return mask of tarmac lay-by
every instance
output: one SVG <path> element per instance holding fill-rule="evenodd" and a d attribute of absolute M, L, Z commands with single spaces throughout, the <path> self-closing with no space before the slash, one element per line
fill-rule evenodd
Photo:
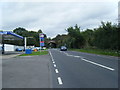
<path fill-rule="evenodd" d="M 50 64 L 50 56 L 48 55 L 42 55 L 40 56 L 24 56 L 20 57 L 22 56 L 7 58 L 3 58 L 2 61 L 2 76 L 3 74 L 2 81 L 2 87 L 5 88 L 51 88 L 51 81 Z"/>

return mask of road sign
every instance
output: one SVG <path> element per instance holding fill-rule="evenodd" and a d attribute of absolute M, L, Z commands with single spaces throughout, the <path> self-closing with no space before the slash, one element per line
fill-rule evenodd
<path fill-rule="evenodd" d="M 39 34 L 40 43 L 40 47 L 45 46 L 44 41 L 44 34 L 42 33 Z"/>

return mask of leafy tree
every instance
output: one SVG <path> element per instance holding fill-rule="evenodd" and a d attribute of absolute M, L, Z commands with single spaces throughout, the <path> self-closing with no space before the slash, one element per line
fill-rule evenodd
<path fill-rule="evenodd" d="M 80 26 L 79 28 L 77 24 L 76 23 L 75 27 L 70 27 L 66 29 L 68 30 L 65 30 L 69 33 L 67 34 L 72 37 L 73 38 L 75 38 L 71 40 L 73 40 L 71 44 L 74 44 L 72 46 L 75 48 L 82 48 L 84 44 L 85 41 L 83 36 L 82 35 L 80 31 Z"/>
<path fill-rule="evenodd" d="M 118 45 L 117 47 L 118 41 L 118 34 L 117 36 L 118 30 L 116 25 L 112 25 L 111 22 L 106 22 L 108 23 L 101 22 L 102 25 L 94 31 L 94 35 L 95 33 L 94 38 L 94 45 L 99 48 L 104 49 L 117 49 Z"/>
<path fill-rule="evenodd" d="M 93 46 L 94 33 L 93 30 L 88 29 L 83 32 L 82 33 L 83 36 L 85 40 L 85 47 L 89 48 L 89 47 Z"/>
<path fill-rule="evenodd" d="M 26 37 L 28 35 L 28 31 L 24 28 L 19 27 L 15 29 L 14 28 L 13 32 L 24 37 Z"/>

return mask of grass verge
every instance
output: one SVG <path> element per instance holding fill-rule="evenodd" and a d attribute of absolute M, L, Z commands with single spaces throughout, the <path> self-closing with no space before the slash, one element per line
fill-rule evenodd
<path fill-rule="evenodd" d="M 69 49 L 70 51 L 74 51 L 83 52 L 95 54 L 104 55 L 115 56 L 120 57 L 120 52 L 112 50 L 108 50 L 96 49 Z"/>
<path fill-rule="evenodd" d="M 18 56 L 27 56 L 40 55 L 44 55 L 48 54 L 48 51 L 40 51 L 42 52 L 38 51 L 37 52 L 33 52 L 30 54 L 22 54 Z"/>

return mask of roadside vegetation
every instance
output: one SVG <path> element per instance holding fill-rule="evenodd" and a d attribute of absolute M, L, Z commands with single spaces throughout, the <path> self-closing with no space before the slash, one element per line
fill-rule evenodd
<path fill-rule="evenodd" d="M 38 52 L 33 52 L 30 54 L 22 54 L 18 56 L 27 56 L 40 55 L 47 55 L 48 53 L 48 51 L 36 51 Z"/>
<path fill-rule="evenodd" d="M 73 27 L 69 27 L 65 30 L 69 33 L 68 34 L 58 35 L 54 38 L 52 39 L 56 41 L 57 45 L 57 47 L 63 46 L 64 45 L 71 49 L 72 50 L 84 52 L 91 53 L 106 55 L 118 56 L 119 54 L 118 55 L 120 48 L 120 39 L 119 41 L 120 35 L 120 28 L 115 24 L 110 23 L 112 22 L 101 22 L 101 25 L 97 28 L 91 29 L 87 29 L 83 31 L 77 24 Z"/>
<path fill-rule="evenodd" d="M 85 48 L 87 49 L 68 49 L 71 51 L 75 51 L 89 53 L 103 55 L 116 56 L 120 56 L 120 55 L 118 55 L 120 52 L 119 53 L 115 50 L 111 50 L 97 49 L 91 49 Z"/>

